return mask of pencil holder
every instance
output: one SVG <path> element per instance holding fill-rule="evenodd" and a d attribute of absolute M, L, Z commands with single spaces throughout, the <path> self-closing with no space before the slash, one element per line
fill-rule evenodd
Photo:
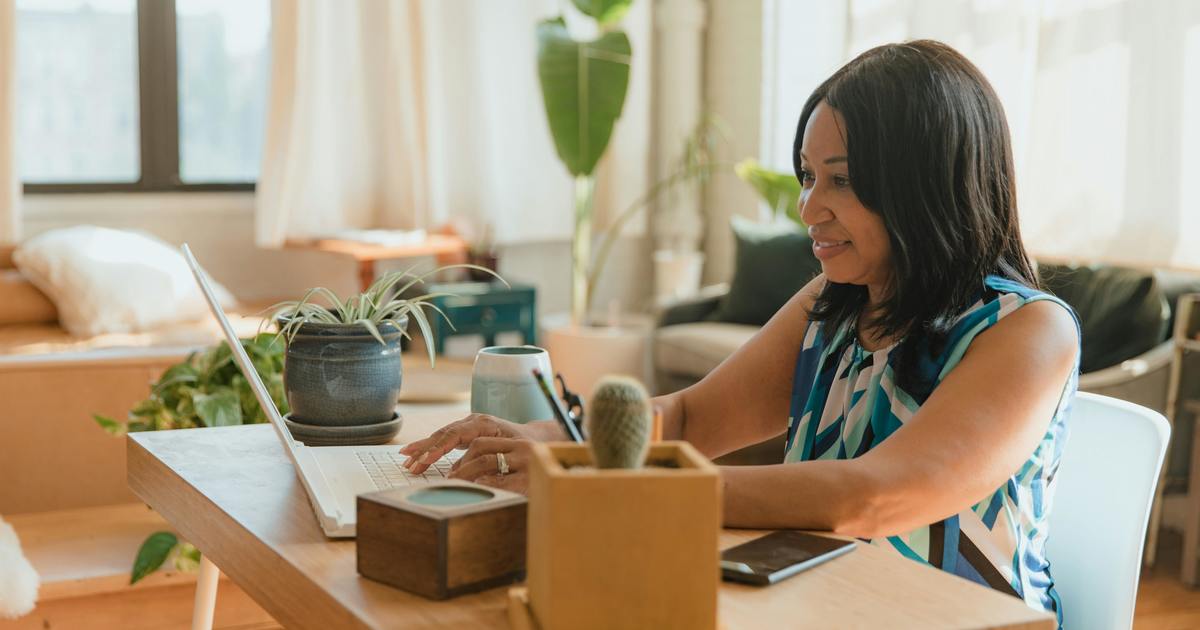
<path fill-rule="evenodd" d="M 700 630 L 717 628 L 717 593 L 719 578 L 720 487 L 717 469 L 686 442 L 665 442 L 651 446 L 642 469 L 596 469 L 586 444 L 535 444 L 530 469 L 527 572 L 527 606 L 521 598 L 510 598 L 510 604 L 526 610 L 510 610 L 510 615 L 528 615 L 541 630 L 643 628 Z"/>

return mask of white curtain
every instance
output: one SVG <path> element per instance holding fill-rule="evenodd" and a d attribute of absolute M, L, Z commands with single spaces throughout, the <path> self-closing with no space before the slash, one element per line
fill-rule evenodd
<path fill-rule="evenodd" d="M 977 64 L 999 92 L 1013 133 L 1023 234 L 1032 252 L 1040 257 L 1200 269 L 1200 196 L 1191 174 L 1200 170 L 1200 2 L 1177 0 L 842 0 L 844 26 L 832 22 L 825 41 L 806 40 L 807 45 L 843 51 L 841 63 L 877 44 L 920 38 L 940 39 L 953 46 Z M 817 83 L 811 80 L 787 109 L 792 120 L 777 119 L 774 133 L 792 133 L 800 105 Z"/>
<path fill-rule="evenodd" d="M 17 242 L 21 235 L 21 219 L 19 206 L 21 190 L 16 161 L 16 130 L 15 126 L 16 112 L 16 45 L 15 0 L 0 0 L 0 244 Z"/>
<path fill-rule="evenodd" d="M 572 182 L 558 159 L 548 130 L 537 77 L 535 26 L 539 19 L 557 14 L 563 5 L 553 0 L 397 0 L 393 2 L 306 0 L 277 0 L 273 6 L 272 83 L 258 205 L 257 240 L 261 246 L 278 246 L 288 239 L 312 238 L 345 229 L 386 228 L 432 228 L 451 220 L 466 220 L 478 227 L 490 223 L 499 242 L 537 241 L 566 238 L 572 229 Z M 648 188 L 650 27 L 649 2 L 638 2 L 624 22 L 635 52 L 626 106 L 598 174 L 597 213 L 601 223 Z"/>
<path fill-rule="evenodd" d="M 353 228 L 384 228 L 407 229 L 426 227 L 429 212 L 425 172 L 426 156 L 419 30 L 419 7 L 414 2 L 333 2 L 325 0 L 275 0 L 272 6 L 272 67 L 263 162 L 257 190 L 256 240 L 261 247 L 279 247 L 286 239 L 307 239 Z"/>

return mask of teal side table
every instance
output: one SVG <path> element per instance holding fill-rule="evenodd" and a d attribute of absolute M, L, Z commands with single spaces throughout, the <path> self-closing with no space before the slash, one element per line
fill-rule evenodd
<path fill-rule="evenodd" d="M 443 310 L 453 323 L 453 329 L 437 313 L 430 313 L 430 322 L 435 336 L 435 352 L 443 354 L 447 337 L 462 335 L 482 335 L 486 346 L 495 346 L 495 335 L 502 332 L 521 332 L 525 344 L 536 344 L 536 289 L 530 285 L 513 283 L 510 288 L 499 282 L 485 283 L 457 283 L 434 284 L 428 287 L 429 292 L 446 292 L 456 295 L 433 298 L 431 302 Z"/>

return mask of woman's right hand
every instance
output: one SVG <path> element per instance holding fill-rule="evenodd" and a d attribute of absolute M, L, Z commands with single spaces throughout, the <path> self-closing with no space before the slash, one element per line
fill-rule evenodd
<path fill-rule="evenodd" d="M 465 418 L 447 425 L 433 433 L 429 437 L 406 444 L 399 452 L 410 457 L 404 465 L 414 474 L 420 474 L 444 455 L 455 448 L 468 448 L 476 438 L 511 438 L 541 441 L 556 439 L 555 433 L 557 429 L 552 423 L 541 422 L 525 424 L 518 424 L 486 414 L 471 414 Z"/>

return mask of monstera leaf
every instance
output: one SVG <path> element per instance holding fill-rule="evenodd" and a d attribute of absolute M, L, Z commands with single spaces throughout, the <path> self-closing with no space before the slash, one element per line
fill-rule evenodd
<path fill-rule="evenodd" d="M 610 31 L 591 41 L 577 41 L 570 36 L 562 17 L 541 22 L 537 27 L 538 47 L 538 70 L 547 116 L 558 154 L 573 176 L 590 175 L 608 145 L 616 121 L 621 114 L 629 80 L 631 49 L 628 37 L 621 31 Z M 619 4 L 611 2 L 575 0 L 590 5 Z"/>
<path fill-rule="evenodd" d="M 800 183 L 793 173 L 773 170 L 766 168 L 753 159 L 747 159 L 735 165 L 735 171 L 739 178 L 751 185 L 772 210 L 774 216 L 782 212 L 790 219 L 803 227 L 804 223 L 798 215 L 798 202 L 801 191 Z"/>
<path fill-rule="evenodd" d="M 572 0 L 575 7 L 581 12 L 595 19 L 603 27 L 620 21 L 632 4 L 632 0 Z"/>

